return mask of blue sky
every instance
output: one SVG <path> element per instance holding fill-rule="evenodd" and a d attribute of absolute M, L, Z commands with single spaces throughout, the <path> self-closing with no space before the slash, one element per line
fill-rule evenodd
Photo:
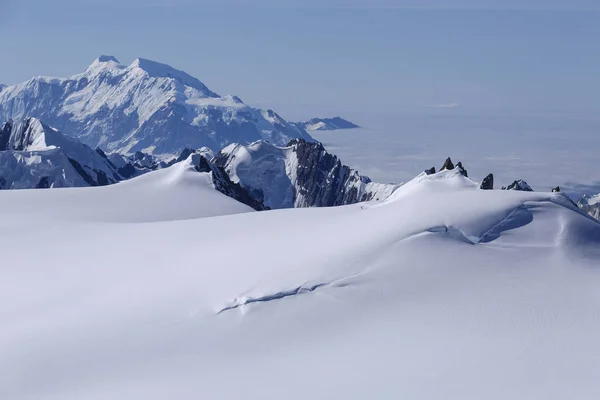
<path fill-rule="evenodd" d="M 598 111 L 600 87 L 600 1 L 524 0 L 520 1 L 450 0 L 395 1 L 387 0 L 231 0 L 209 1 L 175 0 L 53 0 L 0 0 L 0 44 L 3 51 L 0 64 L 0 83 L 13 84 L 37 75 L 65 76 L 82 71 L 100 54 L 114 55 L 127 65 L 138 56 L 166 63 L 195 75 L 216 92 L 237 94 L 248 103 L 282 110 L 295 117 L 321 110 L 325 113 L 336 113 L 344 110 L 368 108 L 394 110 L 443 105 L 461 108 L 556 110 L 591 113 Z"/>

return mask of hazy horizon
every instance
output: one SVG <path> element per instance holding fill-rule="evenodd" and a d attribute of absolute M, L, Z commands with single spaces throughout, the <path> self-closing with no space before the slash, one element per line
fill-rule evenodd
<path fill-rule="evenodd" d="M 591 1 L 565 2 L 434 1 L 418 2 L 396 1 L 262 1 L 183 1 L 167 2 L 163 1 L 63 0 L 48 3 L 38 0 L 10 1 L 0 4 L 3 20 L 0 37 L 5 53 L 12 55 L 0 64 L 0 83 L 15 84 L 40 75 L 65 77 L 83 71 L 98 55 L 113 55 L 126 65 L 138 57 L 155 60 L 185 71 L 198 78 L 218 94 L 235 94 L 251 105 L 272 108 L 290 118 L 310 117 L 321 109 L 321 114 L 373 111 L 385 113 L 425 111 L 439 107 L 444 111 L 474 110 L 542 111 L 592 115 L 598 111 L 600 53 L 594 51 L 600 39 L 599 8 Z"/>

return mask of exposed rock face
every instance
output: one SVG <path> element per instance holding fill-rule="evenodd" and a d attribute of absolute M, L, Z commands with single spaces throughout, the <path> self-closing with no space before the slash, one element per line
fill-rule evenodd
<path fill-rule="evenodd" d="M 195 153 L 189 155 L 191 163 L 193 164 L 196 171 L 211 174 L 213 185 L 216 190 L 249 206 L 258 211 L 268 210 L 270 208 L 267 207 L 260 201 L 251 196 L 249 192 L 243 187 L 240 184 L 232 182 L 228 175 L 222 168 L 215 165 L 211 165 L 203 155 Z"/>
<path fill-rule="evenodd" d="M 4 151 L 8 150 L 8 145 L 11 133 L 12 133 L 14 124 L 12 120 L 10 120 L 4 124 L 5 125 L 0 128 L 0 151 Z"/>
<path fill-rule="evenodd" d="M 485 190 L 493 190 L 494 180 L 493 174 L 489 173 L 482 181 L 480 187 L 480 189 Z"/>
<path fill-rule="evenodd" d="M 456 166 L 456 168 L 459 168 L 460 172 L 463 176 L 468 177 L 468 175 L 467 170 L 463 167 L 462 162 L 459 161 Z"/>
<path fill-rule="evenodd" d="M 430 169 L 426 169 L 424 172 L 428 175 L 431 175 L 436 173 L 436 171 L 435 167 L 431 167 Z"/>
<path fill-rule="evenodd" d="M 117 170 L 102 151 L 95 151 L 71 137 L 64 135 L 55 129 L 46 125 L 36 118 L 28 118 L 19 122 L 9 121 L 0 128 L 0 175 L 2 179 L 1 189 L 19 189 L 86 186 L 100 186 L 118 182 L 122 179 Z"/>
<path fill-rule="evenodd" d="M 440 171 L 447 170 L 452 170 L 458 167 L 460 172 L 463 176 L 468 177 L 468 175 L 467 170 L 463 167 L 462 162 L 459 161 L 456 165 L 454 165 L 450 157 L 448 157 L 440 169 Z M 435 173 L 435 168 L 433 167 L 429 170 L 424 171 L 428 174 Z"/>
<path fill-rule="evenodd" d="M 511 190 L 524 191 L 528 191 L 532 192 L 534 190 L 523 180 L 520 179 L 515 181 L 507 187 L 502 187 L 502 190 Z"/>
<path fill-rule="evenodd" d="M 577 206 L 585 212 L 594 218 L 600 220 L 600 194 L 591 196 L 587 195 L 582 196 L 577 203 Z"/>
<path fill-rule="evenodd" d="M 199 160 L 195 167 L 198 172 L 211 172 L 211 166 L 207 159 L 204 157 L 200 155 Z"/>
<path fill-rule="evenodd" d="M 384 200 L 399 186 L 371 182 L 370 178 L 362 176 L 356 171 L 345 165 L 335 156 L 327 152 L 321 144 L 298 139 L 290 141 L 287 147 L 277 147 L 263 141 L 254 143 L 249 146 L 230 145 L 215 156 L 212 162 L 226 171 L 234 182 L 238 182 L 249 190 L 253 197 L 261 201 L 270 208 L 316 207 L 346 205 L 369 200 Z"/>
<path fill-rule="evenodd" d="M 560 187 L 558 186 L 552 189 L 553 194 L 554 193 L 558 193 L 561 192 Z"/>

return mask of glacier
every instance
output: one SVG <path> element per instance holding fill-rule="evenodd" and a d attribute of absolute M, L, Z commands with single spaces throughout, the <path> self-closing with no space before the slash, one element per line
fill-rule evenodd
<path fill-rule="evenodd" d="M 429 399 L 595 398 L 600 395 L 599 370 L 600 299 L 596 285 L 600 277 L 600 223 L 582 213 L 561 193 L 477 189 L 479 184 L 462 175 L 458 169 L 418 175 L 383 201 L 337 207 L 292 209 L 258 212 L 214 190 L 208 173 L 197 172 L 187 161 L 113 185 L 73 189 L 0 191 L 0 241 L 7 250 L 2 254 L 0 292 L 6 301 L 0 302 L 0 386 L 3 399 L 31 400 L 208 398 L 215 399 L 313 398 L 318 399 L 410 398 Z"/>

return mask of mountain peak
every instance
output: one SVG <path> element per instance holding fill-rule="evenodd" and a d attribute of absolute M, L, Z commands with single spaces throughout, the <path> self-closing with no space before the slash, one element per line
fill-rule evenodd
<path fill-rule="evenodd" d="M 142 58 L 138 58 L 128 67 L 131 69 L 137 69 L 145 71 L 149 76 L 157 78 L 172 78 L 184 85 L 192 87 L 202 92 L 206 97 L 219 97 L 217 94 L 209 90 L 202 82 L 183 71 L 174 68 L 166 64 Z"/>
<path fill-rule="evenodd" d="M 120 64 L 119 60 L 116 57 L 108 55 L 102 55 L 95 61 L 98 62 L 102 63 L 113 62 L 119 64 Z"/>
<path fill-rule="evenodd" d="M 124 67 L 120 63 L 117 58 L 113 56 L 101 55 L 87 68 L 86 73 L 98 73 L 106 69 L 123 69 Z"/>

